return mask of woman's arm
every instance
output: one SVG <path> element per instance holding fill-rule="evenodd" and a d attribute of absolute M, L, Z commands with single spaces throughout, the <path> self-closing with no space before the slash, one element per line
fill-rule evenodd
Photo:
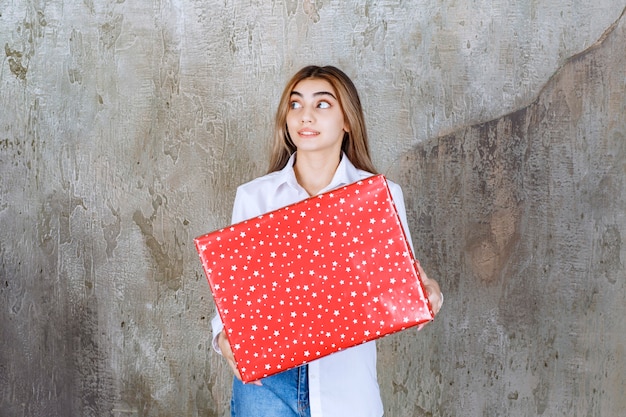
<path fill-rule="evenodd" d="M 417 267 L 428 297 L 435 315 L 439 312 L 443 303 L 443 297 L 438 282 L 429 278 L 416 258 Z M 390 191 L 404 230 L 406 238 L 414 254 L 415 254 L 409 229 L 407 220 L 405 204 L 401 187 L 397 184 L 388 181 Z"/>

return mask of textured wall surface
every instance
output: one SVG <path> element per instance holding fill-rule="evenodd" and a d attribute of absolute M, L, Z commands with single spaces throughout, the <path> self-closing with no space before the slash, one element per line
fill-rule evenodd
<path fill-rule="evenodd" d="M 553 76 L 531 104 L 506 116 L 423 142 L 402 155 L 393 173 L 407 189 L 422 190 L 411 197 L 409 214 L 417 239 L 418 252 L 430 274 L 444 278 L 447 308 L 429 330 L 434 339 L 417 341 L 406 335 L 393 345 L 419 373 L 407 373 L 407 364 L 394 362 L 390 354 L 384 362 L 394 366 L 395 373 L 384 373 L 391 385 L 400 387 L 391 415 L 421 415 L 422 409 L 433 410 L 439 405 L 440 415 L 506 416 L 621 416 L 626 412 L 626 323 L 621 316 L 626 306 L 626 170 L 626 19 L 622 19 L 599 43 L 571 59 Z M 414 386 L 430 390 L 425 396 L 407 388 Z M 415 403 L 415 411 L 407 412 L 406 403 Z M 420 354 L 423 348 L 432 355 L 426 359 Z"/>
<path fill-rule="evenodd" d="M 230 372 L 210 348 L 208 327 L 214 306 L 191 239 L 228 223 L 235 186 L 264 172 L 274 108 L 287 77 L 305 63 L 329 63 L 342 67 L 361 89 L 377 167 L 403 186 L 418 258 L 446 292 L 446 305 L 435 323 L 418 333 L 412 329 L 379 342 L 380 382 L 388 416 L 619 416 L 626 408 L 626 245 L 626 21 L 623 1 L 524 0 L 308 1 L 59 1 L 0 1 L 0 233 L 0 416 L 227 416 Z"/>

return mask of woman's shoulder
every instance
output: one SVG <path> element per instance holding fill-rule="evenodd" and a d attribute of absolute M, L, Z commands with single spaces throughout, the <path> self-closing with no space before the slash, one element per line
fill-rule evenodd
<path fill-rule="evenodd" d="M 255 178 L 238 186 L 238 190 L 256 190 L 254 191 L 262 190 L 267 188 L 276 187 L 282 182 L 282 177 L 280 171 L 276 171 Z"/>
<path fill-rule="evenodd" d="M 366 179 L 379 174 L 375 174 L 371 172 L 358 168 L 357 168 L 348 160 L 350 163 L 346 169 L 349 182 L 354 182 Z M 402 190 L 400 185 L 389 179 L 383 174 L 387 183 L 389 189 L 392 194 L 397 195 L 397 194 L 402 195 Z"/>
<path fill-rule="evenodd" d="M 397 183 L 385 177 L 385 178 L 390 189 L 392 188 L 395 189 L 401 190 L 401 186 Z"/>
<path fill-rule="evenodd" d="M 360 169 L 355 168 L 356 176 L 357 176 L 357 180 L 363 180 L 373 176 L 382 175 L 380 174 L 376 174 Z M 397 183 L 389 179 L 386 175 L 382 174 L 384 177 L 390 190 L 394 191 L 398 191 L 401 192 L 401 186 Z"/>
<path fill-rule="evenodd" d="M 289 179 L 284 172 L 278 171 L 269 173 L 237 186 L 235 202 L 243 202 L 248 205 L 259 205 L 260 212 L 268 211 L 278 205 L 283 204 L 283 199 L 279 196 L 283 195 L 279 191 L 286 188 L 283 185 L 289 183 Z M 294 187 L 287 187 L 288 190 Z"/>
<path fill-rule="evenodd" d="M 282 181 L 278 172 L 274 172 L 256 178 L 237 187 L 233 210 L 232 221 L 236 222 L 250 218 L 274 209 L 276 204 L 276 193 Z"/>

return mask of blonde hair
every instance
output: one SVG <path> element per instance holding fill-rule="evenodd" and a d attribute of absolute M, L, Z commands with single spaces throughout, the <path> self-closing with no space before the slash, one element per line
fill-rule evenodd
<path fill-rule="evenodd" d="M 295 86 L 301 81 L 307 79 L 321 79 L 329 82 L 336 92 L 338 101 L 349 129 L 344 135 L 342 146 L 342 150 L 355 167 L 375 174 L 377 172 L 371 160 L 365 123 L 360 99 L 356 88 L 348 76 L 336 67 L 330 66 L 307 66 L 298 71 L 287 83 L 281 97 L 276 114 L 273 141 L 268 172 L 280 171 L 285 166 L 292 153 L 297 150 L 289 136 L 286 125 L 286 120 L 291 94 Z"/>

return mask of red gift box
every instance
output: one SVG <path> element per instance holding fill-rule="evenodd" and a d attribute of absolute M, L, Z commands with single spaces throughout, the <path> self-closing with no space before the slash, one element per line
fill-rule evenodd
<path fill-rule="evenodd" d="M 199 237 L 194 240 L 243 381 L 248 382 L 292 368 L 341 350 L 432 320 L 434 316 L 384 176 L 377 175 Z"/>

